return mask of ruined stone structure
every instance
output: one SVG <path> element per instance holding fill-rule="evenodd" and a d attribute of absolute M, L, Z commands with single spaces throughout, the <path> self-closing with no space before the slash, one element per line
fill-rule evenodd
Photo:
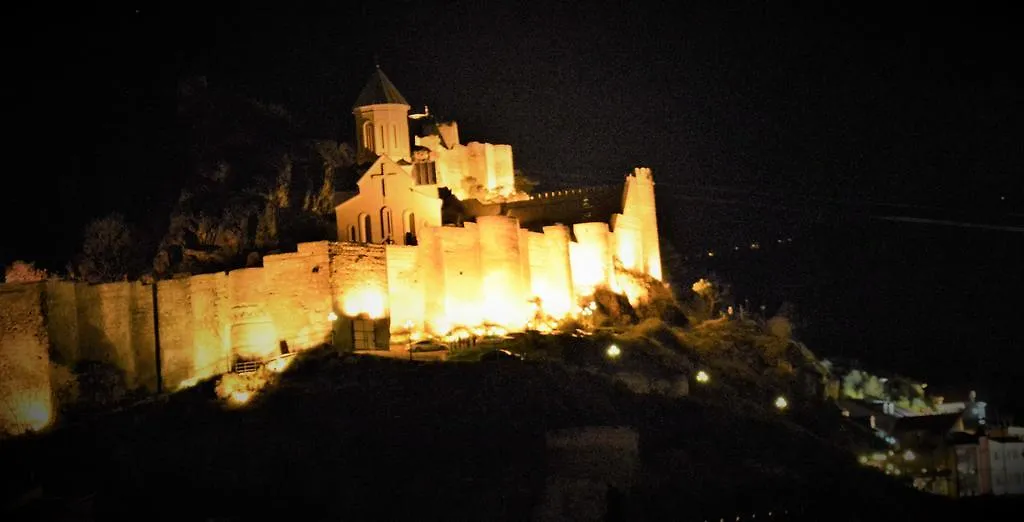
<path fill-rule="evenodd" d="M 153 283 L 123 282 L 94 285 L 62 281 L 0 286 L 0 432 L 18 432 L 46 423 L 52 417 L 47 369 L 51 360 L 69 366 L 84 360 L 104 361 L 122 370 L 128 387 L 172 391 L 227 371 L 239 362 L 258 361 L 325 344 L 356 350 L 389 349 L 391 333 L 445 335 L 489 326 L 514 331 L 543 327 L 580 311 L 598 287 L 606 287 L 636 301 L 644 296 L 637 275 L 662 279 L 653 182 L 650 169 L 638 168 L 626 176 L 624 187 L 581 189 L 490 200 L 441 198 L 445 189 L 458 198 L 462 182 L 473 177 L 494 194 L 509 194 L 513 185 L 511 148 L 505 145 L 460 144 L 455 123 L 432 125 L 434 134 L 416 137 L 416 155 L 409 152 L 408 103 L 378 68 L 366 86 L 354 110 L 360 157 L 366 166 L 355 192 L 335 195 L 338 242 L 302 243 L 296 252 L 264 256 L 262 267 L 174 278 Z M 455 222 L 442 222 L 444 201 L 456 201 Z"/>

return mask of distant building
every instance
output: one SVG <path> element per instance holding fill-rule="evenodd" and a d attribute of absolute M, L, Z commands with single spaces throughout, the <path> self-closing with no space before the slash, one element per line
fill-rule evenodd
<path fill-rule="evenodd" d="M 955 452 L 957 485 L 957 496 L 1002 495 L 1024 495 L 1024 440 L 1014 437 L 998 437 L 976 436 L 954 442 L 953 447 Z"/>

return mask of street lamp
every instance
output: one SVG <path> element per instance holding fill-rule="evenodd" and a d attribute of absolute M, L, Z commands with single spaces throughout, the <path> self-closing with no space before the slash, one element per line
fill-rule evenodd
<path fill-rule="evenodd" d="M 785 410 L 788 406 L 788 402 L 784 396 L 780 396 L 776 398 L 774 403 L 775 407 L 780 410 Z"/>
<path fill-rule="evenodd" d="M 607 348 L 606 352 L 607 356 L 613 359 L 617 358 L 622 354 L 620 349 L 617 345 L 613 344 Z"/>
<path fill-rule="evenodd" d="M 696 375 L 696 382 L 703 384 L 707 384 L 710 380 L 710 376 L 705 370 L 700 370 Z"/>

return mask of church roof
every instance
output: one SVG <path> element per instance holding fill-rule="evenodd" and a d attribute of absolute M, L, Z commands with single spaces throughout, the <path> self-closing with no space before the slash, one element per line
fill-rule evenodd
<path fill-rule="evenodd" d="M 393 84 L 378 66 L 370 77 L 357 98 L 353 108 L 379 104 L 399 104 L 408 106 L 409 104 Z"/>

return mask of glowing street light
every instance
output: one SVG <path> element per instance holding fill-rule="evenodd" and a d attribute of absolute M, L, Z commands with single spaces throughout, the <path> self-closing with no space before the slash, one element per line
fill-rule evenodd
<path fill-rule="evenodd" d="M 698 383 L 705 384 L 710 381 L 710 376 L 705 370 L 700 370 L 696 375 L 696 380 Z"/>
<path fill-rule="evenodd" d="M 778 396 L 774 402 L 775 407 L 780 410 L 785 410 L 788 406 L 788 402 L 784 396 Z"/>
<path fill-rule="evenodd" d="M 617 345 L 613 344 L 607 348 L 606 353 L 608 357 L 613 358 L 617 358 L 622 354 L 620 349 Z"/>

